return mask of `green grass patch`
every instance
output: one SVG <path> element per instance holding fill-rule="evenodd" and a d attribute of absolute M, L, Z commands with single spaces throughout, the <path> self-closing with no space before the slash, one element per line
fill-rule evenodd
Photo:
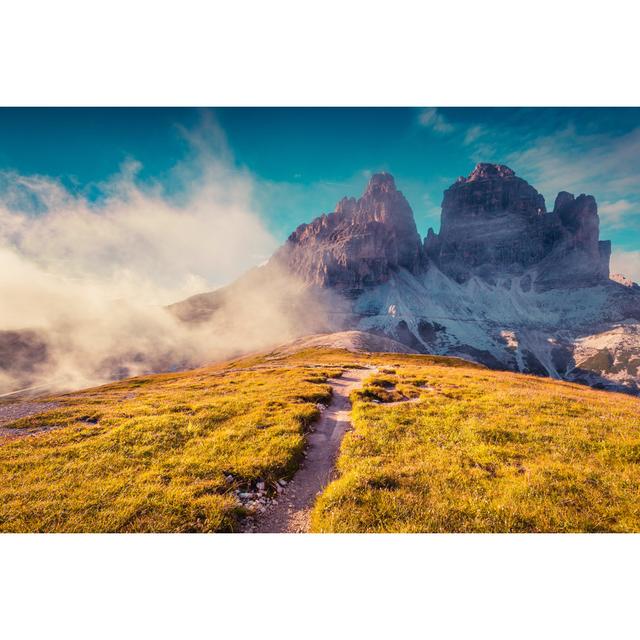
<path fill-rule="evenodd" d="M 147 376 L 42 400 L 58 402 L 58 407 L 44 414 L 24 418 L 4 427 L 38 435 L 0 440 L 0 531 L 121 532 L 135 531 L 180 532 L 237 531 L 244 512 L 234 492 L 264 479 L 267 483 L 295 474 L 304 449 L 306 430 L 319 413 L 316 404 L 330 401 L 329 377 L 341 376 L 343 368 L 374 366 L 378 368 L 352 396 L 354 429 L 344 438 L 338 463 L 339 477 L 320 495 L 312 514 L 312 530 L 346 532 L 439 532 L 640 531 L 640 399 L 542 378 L 495 371 L 454 358 L 397 354 L 357 354 L 331 349 L 308 349 L 288 356 L 258 355 L 184 373 Z"/>
<path fill-rule="evenodd" d="M 371 379 L 360 393 L 354 394 L 354 430 L 344 438 L 338 463 L 340 477 L 327 488 L 318 501 L 312 515 L 312 530 L 320 532 L 541 532 L 640 531 L 640 400 L 632 397 L 529 376 L 468 368 L 412 365 L 405 362 L 392 377 L 385 372 L 383 387 Z M 376 389 L 387 392 L 393 382 L 393 390 L 403 389 L 403 395 L 419 394 L 420 402 L 386 406 Z"/>
<path fill-rule="evenodd" d="M 300 365 L 232 371 L 228 366 L 207 368 L 189 372 L 132 379 L 82 392 L 50 398 L 60 403 L 56 409 L 6 425 L 17 430 L 50 429 L 37 435 L 8 441 L 0 445 L 0 531 L 25 532 L 108 532 L 141 531 L 167 532 L 234 531 L 243 512 L 233 491 L 259 479 L 270 480 L 293 475 L 303 452 L 305 429 L 319 414 L 316 403 L 330 401 L 330 387 L 326 384 L 327 376 L 341 373 L 339 369 L 310 370 Z"/>

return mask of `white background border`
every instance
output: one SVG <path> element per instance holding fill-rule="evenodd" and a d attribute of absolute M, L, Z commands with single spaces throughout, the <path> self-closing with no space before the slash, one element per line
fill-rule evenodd
<path fill-rule="evenodd" d="M 185 105 L 189 106 L 296 105 L 494 106 L 499 105 L 638 105 L 638 11 L 632 2 L 617 0 L 601 1 L 539 0 L 535 2 L 496 0 L 421 2 L 405 0 L 326 0 L 322 2 L 237 0 L 233 2 L 197 1 L 93 0 L 22 1 L 4 4 L 1 14 L 2 105 Z"/>
<path fill-rule="evenodd" d="M 634 535 L 230 535 L 149 535 L 6 535 L 2 537 L 1 628 L 5 638 L 306 638 L 527 638 L 616 638 L 637 637 L 637 578 L 640 568 L 638 537 Z"/>

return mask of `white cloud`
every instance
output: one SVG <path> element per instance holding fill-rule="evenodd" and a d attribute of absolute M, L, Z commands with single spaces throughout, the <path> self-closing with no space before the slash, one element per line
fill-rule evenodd
<path fill-rule="evenodd" d="M 621 135 L 613 136 L 609 134 L 579 134 L 573 126 L 569 126 L 562 131 L 528 140 L 524 151 L 515 151 L 507 156 L 506 161 L 518 174 L 533 184 L 549 198 L 554 198 L 559 191 L 566 190 L 575 193 L 592 193 L 597 200 L 615 202 L 623 189 L 627 198 L 635 198 L 640 196 L 640 127 Z"/>
<path fill-rule="evenodd" d="M 622 199 L 612 202 L 602 202 L 598 207 L 601 222 L 611 228 L 619 228 L 624 226 L 629 217 L 640 210 L 640 206 L 631 202 L 626 199 Z"/>
<path fill-rule="evenodd" d="M 255 181 L 248 173 L 235 167 L 221 131 L 213 121 L 205 121 L 197 131 L 185 132 L 192 149 L 191 155 L 175 166 L 170 177 L 171 191 L 156 183 L 141 183 L 138 177 L 141 167 L 136 161 L 126 162 L 112 178 L 97 186 L 101 196 L 93 200 L 69 190 L 58 180 L 42 176 L 26 176 L 9 172 L 0 172 L 0 248 L 13 253 L 49 275 L 62 281 L 88 284 L 99 290 L 104 300 L 131 299 L 148 304 L 165 304 L 195 292 L 221 286 L 270 255 L 278 243 L 267 229 L 254 202 Z M 7 305 L 0 312 L 0 329 L 4 328 L 3 314 Z"/>
<path fill-rule="evenodd" d="M 640 162 L 640 126 L 621 134 L 580 131 L 570 122 L 564 129 L 556 130 L 552 134 L 534 135 L 527 131 L 516 132 L 513 128 L 489 127 L 485 125 L 475 125 L 468 128 L 463 142 L 469 147 L 469 159 L 474 162 L 494 161 L 507 164 L 545 196 L 548 209 L 552 208 L 556 195 L 561 191 L 568 191 L 576 194 L 585 193 L 594 195 L 598 203 L 603 225 L 612 231 L 640 226 Z"/>
<path fill-rule="evenodd" d="M 246 285 L 232 317 L 224 317 L 216 324 L 195 327 L 182 325 L 162 305 L 223 285 L 271 255 L 278 243 L 267 229 L 254 205 L 254 180 L 245 172 L 234 167 L 227 156 L 202 148 L 176 169 L 174 179 L 181 184 L 170 196 L 159 184 L 142 185 L 137 178 L 138 165 L 131 163 L 101 187 L 102 196 L 97 203 L 66 189 L 61 182 L 45 177 L 4 173 L 0 178 L 0 351 L 6 355 L 0 363 L 0 391 L 11 391 L 27 384 L 47 383 L 53 388 L 75 388 L 107 381 L 122 366 L 132 375 L 153 369 L 199 363 L 227 356 L 244 348 L 263 348 L 297 333 L 293 321 L 283 313 L 270 283 L 262 283 L 258 292 Z M 47 345 L 47 359 L 32 372 L 20 367 L 8 331 L 35 330 Z"/>
<path fill-rule="evenodd" d="M 442 114 L 438 112 L 437 108 L 426 108 L 421 110 L 418 118 L 419 122 L 423 127 L 428 128 L 439 134 L 444 134 L 452 132 L 455 128 L 450 122 L 448 122 Z"/>
<path fill-rule="evenodd" d="M 228 169 L 212 165 L 206 171 L 206 179 L 191 187 L 185 201 L 179 204 L 151 189 L 143 189 L 127 174 L 116 177 L 108 186 L 109 195 L 98 205 L 68 192 L 58 182 L 42 177 L 5 176 L 8 182 L 25 186 L 46 206 L 46 211 L 37 215 L 11 210 L 0 195 L 0 246 L 11 251 L 53 277 L 68 281 L 88 283 L 100 290 L 105 299 L 132 298 L 151 304 L 166 303 L 194 292 L 223 284 L 271 253 L 276 243 L 250 205 L 251 186 L 244 177 L 234 176 Z M 4 320 L 0 310 L 0 328 Z"/>
<path fill-rule="evenodd" d="M 640 282 L 640 251 L 614 251 L 611 258 L 611 273 L 619 273 L 636 282 Z"/>

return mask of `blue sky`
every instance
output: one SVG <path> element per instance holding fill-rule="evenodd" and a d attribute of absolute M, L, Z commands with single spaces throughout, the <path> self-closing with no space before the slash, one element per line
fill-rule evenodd
<path fill-rule="evenodd" d="M 343 195 L 360 195 L 372 171 L 390 171 L 413 208 L 420 232 L 424 235 L 430 225 L 438 228 L 442 191 L 460 175 L 467 175 L 478 160 L 507 164 L 544 194 L 549 210 L 559 189 L 595 195 L 601 214 L 601 237 L 610 239 L 628 271 L 633 269 L 640 252 L 640 109 L 528 108 L 348 108 L 100 109 L 61 109 L 1 109 L 0 119 L 0 190 L 13 175 L 52 177 L 72 192 L 99 201 L 106 181 L 124 165 L 136 161 L 138 183 L 158 185 L 168 194 L 178 195 L 188 181 L 176 179 L 175 165 L 188 164 L 195 147 L 211 145 L 210 153 L 222 155 L 240 173 L 251 177 L 253 205 L 279 242 L 299 224 L 331 209 Z M 215 125 L 215 136 L 210 137 L 211 123 Z"/>

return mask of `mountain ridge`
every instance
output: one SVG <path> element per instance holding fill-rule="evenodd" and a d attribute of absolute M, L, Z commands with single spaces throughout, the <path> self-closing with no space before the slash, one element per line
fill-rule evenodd
<path fill-rule="evenodd" d="M 300 327 L 300 334 L 355 330 L 386 336 L 422 353 L 461 356 L 489 366 L 582 382 L 594 386 L 638 393 L 640 389 L 640 289 L 609 277 L 610 241 L 600 240 L 597 204 L 593 196 L 560 191 L 550 212 L 541 194 L 506 165 L 479 163 L 467 177 L 460 177 L 444 192 L 440 231 L 429 230 L 425 239 L 419 237 L 412 209 L 389 173 L 373 174 L 361 198 L 342 198 L 333 211 L 298 227 L 265 266 L 254 271 L 253 277 L 261 286 L 285 274 L 296 282 L 302 308 L 309 301 L 327 295 L 326 317 L 309 327 Z M 197 297 L 200 321 L 225 311 L 215 292 Z M 188 321 L 192 305 L 187 299 L 171 308 Z"/>

